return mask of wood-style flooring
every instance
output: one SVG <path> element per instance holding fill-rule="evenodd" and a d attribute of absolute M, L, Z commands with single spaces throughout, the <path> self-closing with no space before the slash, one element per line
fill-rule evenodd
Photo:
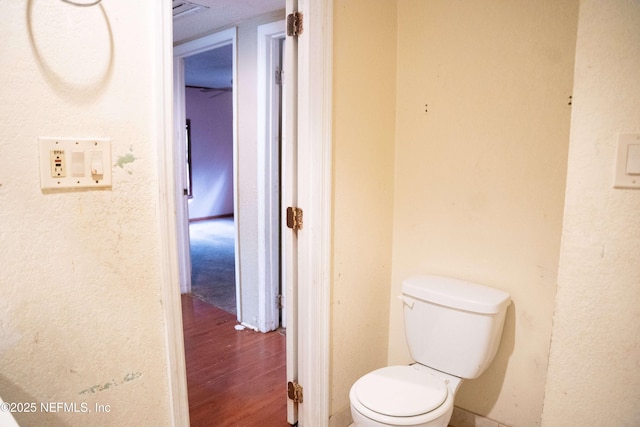
<path fill-rule="evenodd" d="M 234 328 L 237 323 L 235 316 L 188 295 L 182 295 L 182 305 L 189 406 L 191 426 L 213 427 L 224 426 L 243 426 L 280 427 L 289 426 L 286 420 L 286 388 L 285 337 L 278 332 L 261 333 L 246 329 L 238 331 Z"/>

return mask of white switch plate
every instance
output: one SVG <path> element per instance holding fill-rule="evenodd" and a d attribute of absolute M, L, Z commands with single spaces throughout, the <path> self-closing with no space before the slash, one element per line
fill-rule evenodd
<path fill-rule="evenodd" d="M 111 139 L 99 138 L 70 138 L 40 137 L 38 140 L 40 163 L 41 189 L 101 188 L 112 187 L 111 151 Z"/>
<path fill-rule="evenodd" d="M 615 175 L 614 188 L 625 189 L 640 189 L 640 175 L 636 174 L 635 170 L 637 163 L 640 159 L 635 158 L 638 152 L 635 146 L 640 144 L 640 134 L 618 134 L 618 148 Z"/>

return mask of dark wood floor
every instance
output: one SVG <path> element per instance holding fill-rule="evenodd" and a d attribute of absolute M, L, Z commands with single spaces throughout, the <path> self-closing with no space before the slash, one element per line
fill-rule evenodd
<path fill-rule="evenodd" d="M 237 324 L 235 316 L 188 295 L 182 295 L 182 303 L 189 404 L 191 426 L 265 426 L 272 427 L 289 426 L 286 420 L 286 390 L 285 337 L 278 332 L 263 334 L 246 329 L 238 331 L 233 327 Z"/>

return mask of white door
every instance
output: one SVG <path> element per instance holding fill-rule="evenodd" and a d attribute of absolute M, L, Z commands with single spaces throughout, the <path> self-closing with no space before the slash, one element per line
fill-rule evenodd
<path fill-rule="evenodd" d="M 287 228 L 286 219 L 287 208 L 297 206 L 298 198 L 297 177 L 298 173 L 297 164 L 297 114 L 298 110 L 297 95 L 297 58 L 298 42 L 296 38 L 288 35 L 285 42 L 284 75 L 285 82 L 284 91 L 283 126 L 284 130 L 282 168 L 282 180 L 284 184 L 282 191 L 282 226 L 283 234 L 282 238 L 283 256 L 283 283 L 285 291 L 285 310 L 287 322 L 286 343 L 286 352 L 287 380 L 289 384 L 296 384 L 298 380 L 298 240 L 297 231 Z M 290 425 L 298 422 L 298 404 L 289 397 L 287 403 L 287 420 Z M 286 0 L 286 16 L 297 10 L 297 0 Z"/>

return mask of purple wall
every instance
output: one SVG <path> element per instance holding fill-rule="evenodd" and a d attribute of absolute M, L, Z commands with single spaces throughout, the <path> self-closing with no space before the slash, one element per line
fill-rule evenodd
<path fill-rule="evenodd" d="M 192 188 L 192 197 L 189 201 L 189 218 L 194 219 L 233 214 L 234 210 L 233 195 L 233 124 L 232 92 L 203 92 L 198 89 L 186 88 L 186 117 L 191 120 Z"/>

